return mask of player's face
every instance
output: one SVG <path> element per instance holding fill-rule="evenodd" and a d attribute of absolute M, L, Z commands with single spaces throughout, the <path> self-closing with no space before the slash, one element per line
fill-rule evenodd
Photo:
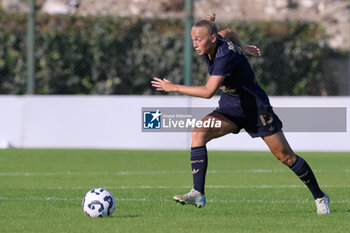
<path fill-rule="evenodd" d="M 209 35 L 208 30 L 204 27 L 193 27 L 191 31 L 191 37 L 193 42 L 193 46 L 196 51 L 199 55 L 210 54 L 214 52 L 215 50 L 216 35 Z"/>

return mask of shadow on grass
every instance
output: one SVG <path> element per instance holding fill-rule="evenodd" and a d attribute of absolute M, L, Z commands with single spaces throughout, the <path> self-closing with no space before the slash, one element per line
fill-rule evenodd
<path fill-rule="evenodd" d="M 110 217 L 115 218 L 137 218 L 142 216 L 140 215 L 115 215 L 117 216 L 113 215 Z"/>

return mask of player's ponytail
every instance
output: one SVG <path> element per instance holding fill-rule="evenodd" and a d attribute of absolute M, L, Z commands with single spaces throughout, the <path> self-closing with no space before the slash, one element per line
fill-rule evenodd
<path fill-rule="evenodd" d="M 195 23 L 193 27 L 205 27 L 210 35 L 217 34 L 218 32 L 218 30 L 216 24 L 214 23 L 215 19 L 215 13 L 211 13 L 207 15 L 206 19 L 198 21 L 199 22 Z"/>
<path fill-rule="evenodd" d="M 210 21 L 214 22 L 216 18 L 216 14 L 214 13 L 209 13 L 206 17 L 207 20 Z"/>

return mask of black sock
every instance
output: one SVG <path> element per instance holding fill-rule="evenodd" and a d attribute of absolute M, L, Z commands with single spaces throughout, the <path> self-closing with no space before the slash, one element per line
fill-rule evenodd
<path fill-rule="evenodd" d="M 319 186 L 315 177 L 311 169 L 307 163 L 304 159 L 298 156 L 294 164 L 290 169 L 300 178 L 309 189 L 313 195 L 314 199 L 320 198 L 324 196 L 324 194 L 319 187 Z"/>
<path fill-rule="evenodd" d="M 191 150 L 191 164 L 193 177 L 194 189 L 198 191 L 203 194 L 204 194 L 205 179 L 207 168 L 208 161 L 207 152 L 206 146 L 203 146 L 199 147 L 192 147 Z"/>

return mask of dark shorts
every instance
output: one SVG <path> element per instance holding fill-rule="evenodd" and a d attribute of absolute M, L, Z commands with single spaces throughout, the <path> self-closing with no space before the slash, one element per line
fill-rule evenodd
<path fill-rule="evenodd" d="M 240 129 L 244 129 L 252 138 L 259 137 L 263 137 L 272 135 L 280 131 L 283 126 L 281 121 L 271 108 L 269 111 L 263 114 L 258 114 L 246 116 L 242 116 L 235 114 L 229 109 L 219 108 L 213 111 L 213 112 L 221 114 L 230 120 L 237 125 Z"/>

